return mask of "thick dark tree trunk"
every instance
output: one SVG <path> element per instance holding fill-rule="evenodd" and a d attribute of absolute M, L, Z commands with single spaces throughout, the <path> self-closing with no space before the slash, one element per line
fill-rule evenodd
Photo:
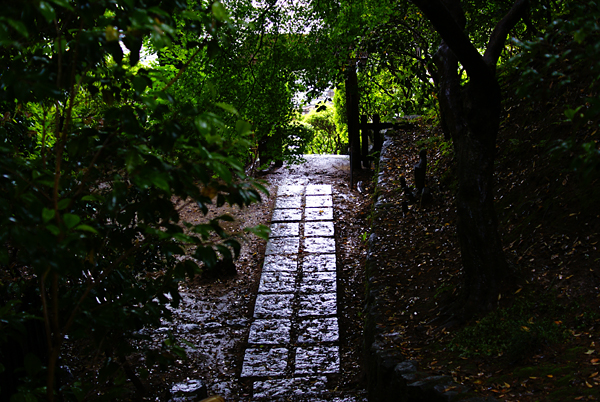
<path fill-rule="evenodd" d="M 501 287 L 510 273 L 498 231 L 498 222 L 493 203 L 493 183 L 495 147 L 501 109 L 501 93 L 495 74 L 495 66 L 508 31 L 514 26 L 526 8 L 527 0 L 517 0 L 510 13 L 498 24 L 491 37 L 486 54 L 482 57 L 472 45 L 463 31 L 465 24 L 465 19 L 459 0 L 414 0 L 444 39 L 434 59 L 437 67 L 436 81 L 438 85 L 442 128 L 452 138 L 458 169 L 458 183 L 457 204 L 458 222 L 457 227 L 465 278 L 462 296 L 456 307 L 458 316 L 467 319 L 472 312 L 490 310 L 496 304 Z M 469 75 L 468 85 L 461 86 L 458 71 L 459 59 Z"/>
<path fill-rule="evenodd" d="M 491 309 L 497 301 L 502 282 L 510 274 L 498 232 L 498 224 L 493 202 L 493 194 L 495 146 L 500 112 L 500 91 L 497 84 L 479 84 L 473 79 L 463 94 L 465 124 L 458 127 L 461 131 L 453 132 L 453 141 L 457 159 L 459 183 L 457 197 L 458 233 L 465 276 L 464 303 L 466 312 L 476 309 L 485 310 Z"/>
<path fill-rule="evenodd" d="M 440 89 L 440 109 L 443 128 L 452 139 L 454 146 L 458 171 L 458 191 L 457 195 L 458 233 L 465 279 L 462 297 L 458 306 L 460 314 L 467 315 L 475 310 L 490 310 L 497 299 L 501 284 L 509 272 L 498 231 L 498 225 L 493 203 L 493 181 L 495 149 L 500 110 L 500 89 L 495 81 L 472 79 L 466 87 L 461 87 L 457 71 L 457 59 L 448 46 L 443 42 L 435 58 L 440 75 L 438 84 Z"/>

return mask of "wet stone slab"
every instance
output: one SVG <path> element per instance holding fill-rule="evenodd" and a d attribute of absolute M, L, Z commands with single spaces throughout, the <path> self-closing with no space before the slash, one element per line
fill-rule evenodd
<path fill-rule="evenodd" d="M 277 198 L 275 204 L 275 209 L 292 209 L 301 208 L 302 206 L 302 197 L 298 196 L 283 196 Z"/>
<path fill-rule="evenodd" d="M 335 254 L 314 254 L 305 256 L 303 260 L 302 267 L 304 272 L 315 272 L 336 271 L 336 258 Z"/>
<path fill-rule="evenodd" d="M 279 222 L 300 221 L 302 218 L 302 208 L 295 208 L 293 209 L 274 209 L 272 217 L 272 222 Z"/>
<path fill-rule="evenodd" d="M 298 330 L 298 343 L 312 343 L 333 342 L 337 342 L 339 339 L 339 327 L 337 318 L 320 318 L 316 319 L 301 321 Z"/>
<path fill-rule="evenodd" d="M 297 272 L 298 266 L 298 260 L 296 255 L 266 255 L 264 261 L 263 268 L 263 272 L 274 271 L 278 271 Z"/>
<path fill-rule="evenodd" d="M 317 253 L 322 254 L 335 253 L 335 239 L 330 237 L 307 237 L 304 242 L 304 251 L 310 253 Z"/>
<path fill-rule="evenodd" d="M 265 255 L 282 255 L 297 254 L 299 249 L 299 237 L 287 237 L 283 238 L 278 238 L 270 239 L 267 244 L 265 252 Z"/>
<path fill-rule="evenodd" d="M 277 196 L 299 196 L 303 194 L 305 190 L 305 186 L 299 185 L 282 185 L 284 186 L 279 186 L 277 194 Z"/>
<path fill-rule="evenodd" d="M 299 236 L 299 222 L 290 222 L 288 223 L 275 223 L 271 224 L 270 229 L 271 232 L 269 236 L 270 238 Z"/>
<path fill-rule="evenodd" d="M 271 379 L 263 381 L 256 381 L 253 385 L 253 400 L 260 400 L 276 398 L 293 397 L 320 395 L 326 391 L 327 377 L 323 376 L 317 377 L 299 377 L 287 379 Z"/>
<path fill-rule="evenodd" d="M 307 316 L 332 316 L 337 314 L 336 293 L 322 293 L 320 294 L 301 294 L 299 297 L 299 305 L 298 316 L 302 317 Z"/>
<path fill-rule="evenodd" d="M 307 185 L 306 188 L 306 195 L 331 195 L 332 193 L 332 186 L 330 185 Z"/>
<path fill-rule="evenodd" d="M 334 222 L 306 222 L 304 229 L 304 236 L 311 237 L 315 236 L 322 237 L 334 236 Z"/>
<path fill-rule="evenodd" d="M 262 377 L 282 375 L 287 366 L 288 349 L 283 348 L 274 348 L 270 349 L 262 348 L 258 349 L 254 348 L 248 348 L 245 352 L 241 375 L 241 377 Z"/>
<path fill-rule="evenodd" d="M 292 302 L 294 295 L 292 294 L 258 294 L 256 300 L 254 314 L 254 318 L 286 318 L 292 316 Z"/>
<path fill-rule="evenodd" d="M 305 293 L 311 294 L 318 293 L 335 293 L 337 289 L 336 284 L 336 272 L 334 271 L 332 272 L 305 272 L 300 286 L 300 292 Z"/>
<path fill-rule="evenodd" d="M 258 292 L 261 293 L 293 293 L 296 289 L 296 273 L 288 271 L 263 271 L 260 281 Z"/>
<path fill-rule="evenodd" d="M 305 221 L 312 221 L 333 220 L 333 208 L 325 207 L 321 208 L 305 208 Z"/>
<path fill-rule="evenodd" d="M 340 360 L 339 347 L 335 346 L 308 346 L 306 347 L 300 347 L 296 349 L 295 366 L 295 374 L 320 374 L 335 373 L 339 372 Z"/>
<path fill-rule="evenodd" d="M 248 343 L 253 344 L 285 344 L 290 342 L 291 321 L 288 319 L 268 319 L 270 320 L 261 319 L 253 322 L 250 328 Z"/>
<path fill-rule="evenodd" d="M 332 196 L 328 195 L 323 195 L 325 196 L 307 196 L 306 199 L 306 207 L 309 208 L 333 207 L 333 201 Z"/>

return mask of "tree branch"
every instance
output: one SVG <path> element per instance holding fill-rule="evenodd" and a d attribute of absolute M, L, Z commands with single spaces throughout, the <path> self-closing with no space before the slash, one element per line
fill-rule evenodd
<path fill-rule="evenodd" d="M 451 16 L 453 15 L 446 5 L 446 2 L 441 0 L 413 0 L 413 2 L 425 15 L 430 21 L 436 30 L 442 37 L 444 41 L 450 48 L 464 67 L 471 78 L 476 78 L 486 80 L 493 78 L 492 73 L 477 50 L 473 45 L 457 21 Z"/>
<path fill-rule="evenodd" d="M 504 47 L 507 35 L 520 20 L 525 17 L 529 7 L 529 0 L 517 0 L 511 9 L 501 21 L 497 24 L 492 33 L 485 53 L 483 57 L 486 64 L 490 67 L 495 69 L 496 64 Z"/>

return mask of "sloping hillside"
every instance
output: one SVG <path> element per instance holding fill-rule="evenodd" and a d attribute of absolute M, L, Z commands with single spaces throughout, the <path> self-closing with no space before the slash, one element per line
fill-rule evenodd
<path fill-rule="evenodd" d="M 503 120 L 498 140 L 496 203 L 505 252 L 514 273 L 514 283 L 507 285 L 498 302 L 498 310 L 484 317 L 474 317 L 465 325 L 440 327 L 445 307 L 451 304 L 460 289 L 462 274 L 455 226 L 454 195 L 456 183 L 450 143 L 445 142 L 439 129 L 426 120 L 416 121 L 413 129 L 392 135 L 387 154 L 392 161 L 381 174 L 388 185 L 377 189 L 378 199 L 397 206 L 395 216 L 374 217 L 374 229 L 387 238 L 386 260 L 389 266 L 379 279 L 387 283 L 384 294 L 387 311 L 384 323 L 379 321 L 389 347 L 398 349 L 419 367 L 417 377 L 444 374 L 469 387 L 475 395 L 491 395 L 509 401 L 597 400 L 600 390 L 600 253 L 598 246 L 600 223 L 598 179 L 600 175 L 592 160 L 581 158 L 583 144 L 595 140 L 599 135 L 591 122 L 575 124 L 564 117 L 568 105 L 582 104 L 591 93 L 591 80 L 580 74 L 575 84 L 560 86 L 549 79 L 550 95 L 533 100 L 514 94 L 518 77 L 513 75 L 504 81 L 505 95 Z M 433 189 L 434 201 L 426 205 L 410 205 L 408 213 L 402 212 L 402 202 L 407 201 L 400 188 L 400 175 L 412 184 L 412 169 L 422 148 L 429 149 L 428 185 Z"/>

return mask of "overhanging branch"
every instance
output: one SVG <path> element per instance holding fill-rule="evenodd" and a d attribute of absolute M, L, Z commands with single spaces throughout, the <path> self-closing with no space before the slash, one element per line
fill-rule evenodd
<path fill-rule="evenodd" d="M 425 15 L 464 67 L 470 77 L 485 80 L 492 78 L 491 72 L 481 56 L 461 27 L 453 17 L 452 19 L 452 14 L 442 0 L 413 0 L 413 2 Z"/>
<path fill-rule="evenodd" d="M 483 57 L 486 64 L 491 67 L 494 68 L 504 47 L 504 45 L 507 35 L 518 22 L 520 20 L 526 16 L 529 5 L 529 0 L 517 0 L 511 9 L 501 21 L 497 24 L 492 33 L 485 53 Z"/>

